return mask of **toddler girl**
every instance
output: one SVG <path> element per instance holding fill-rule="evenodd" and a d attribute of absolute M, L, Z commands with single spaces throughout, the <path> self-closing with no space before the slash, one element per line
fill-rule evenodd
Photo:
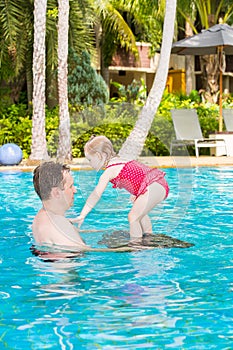
<path fill-rule="evenodd" d="M 128 161 L 116 155 L 111 142 L 106 136 L 92 136 L 89 141 L 85 144 L 84 148 L 85 156 L 89 161 L 92 167 L 97 171 L 104 167 L 106 169 L 101 176 L 97 185 L 87 200 L 78 218 L 71 221 L 78 222 L 80 227 L 86 216 L 95 206 L 103 193 L 109 182 L 112 182 L 114 188 L 124 188 L 133 195 L 132 199 L 133 205 L 128 215 L 128 219 L 130 228 L 130 239 L 134 240 L 142 238 L 143 234 L 152 234 L 152 228 L 151 222 L 147 214 L 158 204 L 164 200 L 168 196 L 169 188 L 167 183 L 164 177 L 165 173 L 158 169 L 149 167 L 135 160 Z"/>

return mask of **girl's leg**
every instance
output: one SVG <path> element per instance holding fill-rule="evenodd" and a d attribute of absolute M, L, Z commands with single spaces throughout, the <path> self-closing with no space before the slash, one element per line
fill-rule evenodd
<path fill-rule="evenodd" d="M 152 231 L 152 226 L 151 221 L 148 215 L 145 215 L 145 216 L 141 218 L 140 222 L 142 229 L 143 234 L 148 233 L 150 233 L 151 235 Z"/>
<path fill-rule="evenodd" d="M 130 227 L 130 236 L 131 240 L 134 239 L 141 238 L 143 234 L 143 229 L 141 223 L 141 219 L 145 217 L 149 213 L 153 207 L 161 202 L 165 197 L 166 192 L 163 186 L 155 182 L 150 185 L 145 193 L 141 195 L 136 199 L 130 212 L 128 216 Z"/>

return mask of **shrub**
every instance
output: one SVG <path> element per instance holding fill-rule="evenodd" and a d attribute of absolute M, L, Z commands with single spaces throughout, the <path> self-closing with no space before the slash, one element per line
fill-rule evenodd
<path fill-rule="evenodd" d="M 71 128 L 72 152 L 73 157 L 78 157 L 83 156 L 83 146 L 92 134 L 103 134 L 110 138 L 113 142 L 114 148 L 118 151 L 134 126 L 138 116 L 142 107 L 136 104 L 124 103 L 109 103 L 104 105 L 90 106 L 78 112 L 76 109 L 70 108 Z M 169 94 L 165 92 L 145 143 L 142 155 L 151 155 L 162 156 L 169 155 L 170 140 L 174 137 L 174 131 L 172 123 L 170 110 L 174 108 L 196 108 L 199 118 L 204 137 L 218 130 L 218 121 L 219 109 L 218 105 L 204 104 L 198 99 L 198 95 L 194 92 L 189 96 L 173 94 Z M 15 104 L 8 107 L 0 104 L 0 145 L 9 142 L 16 143 L 23 151 L 24 159 L 30 155 L 31 147 L 31 139 L 32 117 L 31 113 L 25 104 Z M 49 155 L 55 157 L 57 150 L 59 134 L 59 127 L 58 106 L 52 110 L 46 109 L 46 135 Z M 228 96 L 228 100 L 224 101 L 224 107 L 233 106 L 232 100 Z M 191 151 L 194 155 L 193 147 Z"/>
<path fill-rule="evenodd" d="M 68 68 L 69 72 L 68 79 L 68 91 L 69 99 L 70 103 L 74 106 L 79 110 L 86 106 L 102 104 L 108 102 L 108 88 L 102 76 L 97 73 L 95 69 L 91 65 L 91 61 L 90 56 L 87 52 L 83 52 L 80 57 L 73 51 L 75 50 L 70 50 L 69 55 L 69 63 Z"/>
<path fill-rule="evenodd" d="M 24 158 L 27 158 L 30 153 L 31 141 L 31 132 L 32 126 L 31 117 L 27 110 L 27 106 L 23 104 L 16 105 L 14 104 L 2 110 L 0 121 L 0 145 L 7 143 L 14 143 L 18 145 L 22 149 Z"/>

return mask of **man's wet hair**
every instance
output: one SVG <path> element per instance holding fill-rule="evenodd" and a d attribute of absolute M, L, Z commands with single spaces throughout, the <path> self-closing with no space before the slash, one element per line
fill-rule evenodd
<path fill-rule="evenodd" d="M 33 176 L 33 180 L 34 188 L 36 192 L 41 200 L 47 200 L 49 199 L 51 194 L 52 188 L 57 187 L 61 188 L 59 189 L 64 189 L 65 180 L 64 179 L 64 172 L 70 172 L 70 168 L 67 165 L 50 161 L 48 162 L 44 162 L 34 169 Z"/>

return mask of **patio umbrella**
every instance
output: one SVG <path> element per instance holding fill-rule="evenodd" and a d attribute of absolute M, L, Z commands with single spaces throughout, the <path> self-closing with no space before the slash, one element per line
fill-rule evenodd
<path fill-rule="evenodd" d="M 226 24 L 216 24 L 198 34 L 173 43 L 171 53 L 182 55 L 196 55 L 200 56 L 205 55 L 218 54 L 219 60 L 219 131 L 222 131 L 222 78 L 224 57 L 223 56 L 224 54 L 229 55 L 233 55 L 233 27 Z"/>

